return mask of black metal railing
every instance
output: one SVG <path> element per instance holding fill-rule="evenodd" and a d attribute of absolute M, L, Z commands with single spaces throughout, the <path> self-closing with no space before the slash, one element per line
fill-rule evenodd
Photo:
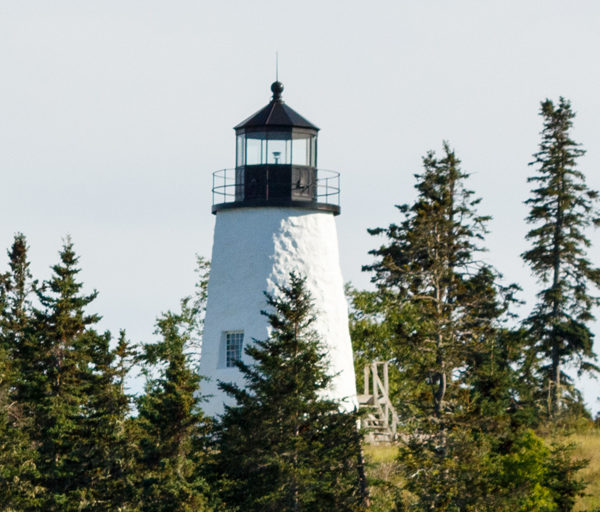
<path fill-rule="evenodd" d="M 228 168 L 219 170 L 213 172 L 212 201 L 213 206 L 217 205 L 244 201 L 244 189 L 245 185 L 242 181 L 243 174 L 238 171 L 236 174 L 236 168 Z M 313 188 L 312 184 L 303 184 L 304 188 L 314 189 L 314 195 L 310 200 L 320 204 L 325 204 L 340 207 L 340 176 L 339 172 L 328 170 L 318 169 L 316 172 L 316 187 Z M 268 191 L 266 197 L 268 200 Z"/>

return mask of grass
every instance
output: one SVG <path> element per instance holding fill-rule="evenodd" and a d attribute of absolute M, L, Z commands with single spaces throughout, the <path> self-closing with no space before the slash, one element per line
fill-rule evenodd
<path fill-rule="evenodd" d="M 587 496 L 579 499 L 574 510 L 577 512 L 591 511 L 600 509 L 600 430 L 596 429 L 587 433 L 574 434 L 565 439 L 576 444 L 575 457 L 589 460 L 588 466 L 581 470 L 581 475 L 588 484 L 586 490 Z"/>
<path fill-rule="evenodd" d="M 397 472 L 397 467 L 395 459 L 397 454 L 397 447 L 392 445 L 364 445 L 364 452 L 367 477 L 369 484 L 369 489 L 371 505 L 369 509 L 372 512 L 387 512 L 393 509 L 400 485 L 400 477 Z"/>
<path fill-rule="evenodd" d="M 369 481 L 372 512 L 386 512 L 393 509 L 393 504 L 398 494 L 398 489 L 401 479 L 397 472 L 395 459 L 397 454 L 397 447 L 388 445 L 364 445 L 364 452 L 367 465 L 367 476 Z M 586 496 L 579 498 L 573 512 L 591 512 L 600 509 L 600 429 L 596 429 L 574 434 L 558 440 L 576 444 L 574 456 L 579 459 L 587 459 L 590 463 L 580 472 L 581 477 L 587 482 Z"/>

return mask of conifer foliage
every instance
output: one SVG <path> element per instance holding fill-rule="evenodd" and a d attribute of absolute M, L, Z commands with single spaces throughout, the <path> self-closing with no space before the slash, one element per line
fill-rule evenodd
<path fill-rule="evenodd" d="M 169 312 L 158 318 L 156 332 L 160 337 L 159 341 L 145 346 L 142 362 L 148 376 L 145 392 L 138 400 L 139 415 L 137 421 L 139 432 L 138 473 L 137 482 L 140 510 L 144 512 L 192 512 L 209 510 L 206 484 L 201 475 L 201 468 L 205 461 L 205 442 L 208 425 L 200 409 L 199 383 L 200 377 L 189 363 L 186 352 L 190 338 L 190 326 L 195 324 L 192 312 L 187 305 L 189 300 L 184 300 L 180 314 Z M 151 371 L 158 368 L 160 374 L 156 377 L 151 377 Z"/>
<path fill-rule="evenodd" d="M 28 246 L 24 235 L 19 233 L 14 236 L 13 244 L 8 252 L 9 271 L 0 276 L 0 501 L 7 510 L 29 510 L 39 506 L 42 490 L 37 483 L 39 479 L 37 468 L 37 454 L 31 437 L 36 428 L 32 416 L 32 401 L 36 397 L 31 395 L 31 382 L 35 382 L 37 369 L 35 363 L 38 351 L 32 317 L 32 307 L 31 300 L 36 284 L 33 280 L 29 269 Z"/>
<path fill-rule="evenodd" d="M 277 296 L 267 295 L 267 303 L 271 309 L 266 315 L 272 329 L 270 337 L 247 347 L 245 352 L 253 361 L 248 364 L 239 361 L 238 366 L 246 381 L 246 388 L 222 382 L 221 386 L 235 401 L 235 405 L 227 407 L 217 428 L 216 466 L 223 502 L 234 510 L 257 511 L 303 510 L 308 511 L 338 510 L 343 511 L 362 510 L 364 501 L 360 493 L 359 470 L 360 444 L 356 429 L 357 414 L 341 411 L 338 403 L 322 398 L 321 394 L 331 382 L 326 356 L 312 328 L 311 295 L 306 291 L 304 279 L 292 273 L 289 278 L 289 286 L 281 287 Z"/>
<path fill-rule="evenodd" d="M 521 345 L 518 335 L 502 325 L 517 286 L 500 286 L 498 273 L 479 258 L 487 217 L 476 214 L 479 201 L 465 186 L 467 175 L 460 170 L 460 162 L 448 145 L 444 143 L 444 153 L 440 158 L 430 151 L 423 160 L 424 172 L 416 176 L 418 196 L 414 204 L 398 207 L 404 215 L 402 224 L 371 230 L 372 235 L 386 234 L 386 244 L 371 252 L 379 259 L 364 269 L 372 271 L 381 296 L 386 298 L 382 312 L 388 325 L 383 331 L 391 334 L 390 351 L 397 366 L 397 378 L 406 382 L 397 396 L 399 409 L 403 411 L 404 441 L 399 450 L 398 466 L 405 480 L 404 489 L 410 493 L 397 501 L 401 510 L 511 510 L 526 503 L 530 506 L 521 510 L 554 510 L 558 500 L 554 480 L 547 478 L 546 467 L 555 464 L 574 496 L 581 490 L 581 484 L 570 464 L 562 464 L 559 453 L 568 460 L 568 449 L 552 452 L 543 441 L 525 428 L 522 399 L 517 372 Z M 528 466 L 517 485 L 502 473 L 502 468 Z M 539 446 L 544 447 L 544 456 L 536 456 Z M 391 303 L 395 297 L 395 312 Z"/>
<path fill-rule="evenodd" d="M 396 357 L 410 361 L 405 371 L 414 371 L 410 379 L 416 380 L 422 392 L 416 399 L 422 411 L 424 403 L 431 408 L 430 413 L 440 419 L 450 409 L 460 387 L 452 382 L 456 375 L 456 369 L 464 366 L 467 351 L 478 342 L 481 332 L 489 321 L 481 312 L 493 298 L 481 290 L 491 291 L 476 284 L 494 274 L 491 270 L 480 263 L 476 255 L 480 250 L 478 243 L 485 232 L 484 222 L 489 218 L 477 214 L 475 208 L 480 201 L 465 186 L 466 174 L 461 171 L 460 162 L 448 144 L 444 144 L 444 154 L 440 159 L 431 151 L 423 159 L 424 173 L 416 176 L 418 196 L 414 204 L 397 206 L 404 217 L 402 224 L 368 230 L 373 235 L 385 235 L 388 243 L 369 253 L 377 256 L 377 262 L 362 269 L 373 272 L 373 281 L 382 295 L 393 293 L 397 304 L 402 304 L 415 320 L 410 327 L 401 325 L 395 327 L 403 343 L 396 346 Z"/>
<path fill-rule="evenodd" d="M 386 244 L 371 252 L 378 260 L 363 269 L 374 272 L 373 279 L 381 294 L 395 297 L 396 310 L 406 312 L 390 318 L 399 322 L 387 331 L 393 332 L 393 352 L 401 378 L 410 383 L 403 396 L 405 415 L 403 420 L 408 427 L 406 446 L 400 450 L 399 464 L 406 481 L 406 488 L 416 497 L 415 510 L 464 510 L 479 506 L 487 506 L 483 461 L 491 449 L 481 434 L 477 415 L 468 416 L 469 390 L 474 372 L 471 366 L 474 361 L 486 359 L 493 339 L 484 342 L 502 311 L 497 303 L 494 272 L 480 262 L 476 255 L 480 251 L 479 242 L 485 232 L 486 217 L 478 215 L 475 209 L 479 201 L 465 186 L 466 175 L 460 168 L 460 161 L 446 142 L 441 157 L 430 151 L 423 159 L 423 174 L 416 175 L 418 196 L 413 205 L 398 206 L 404 218 L 401 224 L 370 230 L 371 235 L 386 235 Z"/>
<path fill-rule="evenodd" d="M 557 105 L 547 99 L 541 103 L 540 114 L 543 118 L 542 138 L 539 149 L 530 165 L 535 166 L 535 174 L 527 179 L 533 186 L 530 198 L 525 202 L 531 207 L 526 221 L 534 226 L 526 236 L 532 247 L 521 255 L 544 288 L 538 293 L 538 301 L 527 321 L 534 353 L 541 361 L 537 368 L 547 392 L 547 413 L 554 418 L 560 411 L 564 392 L 571 388 L 571 380 L 563 370 L 565 363 L 575 363 L 579 371 L 598 372 L 598 367 L 594 364 L 593 335 L 588 325 L 593 320 L 592 307 L 598 304 L 598 297 L 593 295 L 589 288 L 600 286 L 600 269 L 593 265 L 585 255 L 590 243 L 585 232 L 588 227 L 600 225 L 600 213 L 597 208 L 599 193 L 586 187 L 584 174 L 577 168 L 577 160 L 586 153 L 570 136 L 574 113 L 569 102 L 561 97 Z"/>
<path fill-rule="evenodd" d="M 35 372 L 39 370 L 33 363 L 39 350 L 35 334 L 35 326 L 33 320 L 32 298 L 37 287 L 37 282 L 33 280 L 30 270 L 30 264 L 28 258 L 28 246 L 24 235 L 19 233 L 14 236 L 13 244 L 8 252 L 9 264 L 9 271 L 5 274 L 1 288 L 0 299 L 4 304 L 4 311 L 0 318 L 0 336 L 4 347 L 11 362 L 16 380 L 14 391 L 15 398 L 21 403 L 27 402 L 32 381 L 35 381 Z"/>
<path fill-rule="evenodd" d="M 37 292 L 41 308 L 35 310 L 35 336 L 39 349 L 35 360 L 31 361 L 36 369 L 29 386 L 32 391 L 28 399 L 33 413 L 35 429 L 31 436 L 37 447 L 37 467 L 40 474 L 39 485 L 43 488 L 42 509 L 50 511 L 91 510 L 105 510 L 120 503 L 121 495 L 118 491 L 122 483 L 116 478 L 125 478 L 128 455 L 121 450 L 125 434 L 123 426 L 124 417 L 128 410 L 128 402 L 119 383 L 119 373 L 114 369 L 115 357 L 110 348 L 111 333 L 98 333 L 93 327 L 101 318 L 96 314 L 88 314 L 87 308 L 97 296 L 96 291 L 88 295 L 81 294 L 82 284 L 76 278 L 80 271 L 71 240 L 67 238 L 60 253 L 60 262 L 52 267 L 53 275 Z"/>

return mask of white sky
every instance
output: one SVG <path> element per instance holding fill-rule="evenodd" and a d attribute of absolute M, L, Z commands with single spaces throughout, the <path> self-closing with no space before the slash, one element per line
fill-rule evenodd
<path fill-rule="evenodd" d="M 274 52 L 279 51 L 285 102 L 320 127 L 319 167 L 342 172 L 342 213 L 338 221 L 343 276 L 362 288 L 369 284 L 360 267 L 371 260 L 366 252 L 380 243 L 365 232 L 367 227 L 384 226 L 399 219 L 393 205 L 413 200 L 413 173 L 419 171 L 421 155 L 448 139 L 472 176 L 469 186 L 484 198 L 479 212 L 492 215 L 487 258 L 511 281 L 522 283 L 529 308 L 537 287 L 518 256 L 524 249 L 528 164 L 537 148 L 541 121 L 537 114 L 541 99 L 568 97 L 577 113 L 573 135 L 589 152 L 579 163 L 591 187 L 600 189 L 600 109 L 599 92 L 600 3 L 595 1 L 344 1 L 253 1 L 0 0 L 0 247 L 8 248 L 16 231 L 27 234 L 35 277 L 48 278 L 64 234 L 71 234 L 81 257 L 83 283 L 101 293 L 94 306 L 104 317 L 102 326 L 116 332 L 123 326 L 133 340 L 150 339 L 156 314 L 177 305 L 179 298 L 193 291 L 195 253 L 210 257 L 214 219 L 210 212 L 211 171 L 234 165 L 234 125 L 269 102 L 274 75 Z M 587 402 L 596 411 L 600 409 L 598 381 L 584 383 Z M 591 259 L 600 264 L 600 233 L 592 233 Z"/>

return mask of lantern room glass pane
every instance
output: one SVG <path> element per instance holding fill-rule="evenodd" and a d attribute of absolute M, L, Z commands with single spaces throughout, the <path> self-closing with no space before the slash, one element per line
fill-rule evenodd
<path fill-rule="evenodd" d="M 263 131 L 246 135 L 246 142 L 245 165 L 257 165 L 265 163 L 266 151 L 266 143 L 265 139 L 266 135 Z"/>
<path fill-rule="evenodd" d="M 290 140 L 274 140 L 268 139 L 267 164 L 291 164 L 291 147 Z"/>
<path fill-rule="evenodd" d="M 237 167 L 245 165 L 245 135 L 237 135 L 236 154 L 236 165 Z"/>
<path fill-rule="evenodd" d="M 273 164 L 285 165 L 291 163 L 291 136 L 289 132 L 268 132 L 267 135 L 268 140 L 267 143 L 267 164 Z"/>
<path fill-rule="evenodd" d="M 292 142 L 292 164 L 306 166 L 311 165 L 309 136 L 305 135 L 294 135 Z"/>

